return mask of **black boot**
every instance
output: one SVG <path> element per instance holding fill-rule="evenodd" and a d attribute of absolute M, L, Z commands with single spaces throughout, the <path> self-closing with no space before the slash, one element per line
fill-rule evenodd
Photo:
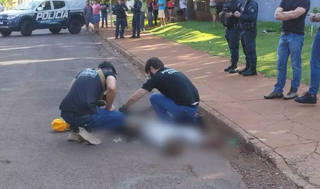
<path fill-rule="evenodd" d="M 238 70 L 238 72 L 240 75 L 244 73 L 245 72 L 247 72 L 250 68 L 250 64 L 248 63 L 246 63 L 246 67 L 244 69 L 240 70 Z"/>
<path fill-rule="evenodd" d="M 252 76 L 257 75 L 256 67 L 256 63 L 250 63 L 250 69 L 249 69 L 245 72 L 242 73 L 243 76 Z"/>
<path fill-rule="evenodd" d="M 232 65 L 231 65 L 223 70 L 226 72 L 228 72 L 232 69 Z"/>
<path fill-rule="evenodd" d="M 237 67 L 237 63 L 232 63 L 232 67 L 229 71 L 230 74 L 237 73 L 238 71 Z"/>

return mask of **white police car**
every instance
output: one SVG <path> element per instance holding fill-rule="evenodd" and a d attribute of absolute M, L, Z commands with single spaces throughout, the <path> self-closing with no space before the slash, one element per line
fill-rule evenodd
<path fill-rule="evenodd" d="M 80 33 L 81 29 L 84 24 L 84 18 L 83 11 L 85 6 L 86 0 L 34 0 L 25 2 L 18 6 L 13 10 L 2 12 L 0 14 L 0 32 L 2 36 L 10 36 L 13 31 L 20 31 L 23 36 L 30 36 L 33 30 L 40 29 L 48 29 L 54 34 L 58 33 L 63 29 L 68 29 L 70 33 L 75 34 Z"/>

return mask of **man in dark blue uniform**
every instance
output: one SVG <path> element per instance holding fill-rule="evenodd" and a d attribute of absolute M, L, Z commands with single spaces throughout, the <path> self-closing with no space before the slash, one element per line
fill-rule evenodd
<path fill-rule="evenodd" d="M 250 76 L 257 75 L 256 66 L 257 62 L 256 47 L 256 42 L 257 28 L 256 28 L 258 13 L 258 3 L 253 0 L 245 0 L 240 12 L 236 11 L 234 15 L 238 18 L 240 18 L 241 38 L 241 40 L 244 51 L 246 58 L 246 67 L 242 70 L 237 71 L 244 76 Z"/>
<path fill-rule="evenodd" d="M 142 4 L 140 0 L 136 0 L 134 1 L 134 5 L 133 9 L 131 6 L 133 14 L 132 23 L 132 36 L 129 38 L 140 38 L 140 17 Z"/>
<path fill-rule="evenodd" d="M 231 58 L 231 65 L 223 70 L 226 72 L 233 73 L 237 73 L 237 65 L 239 58 L 239 47 L 240 33 L 239 18 L 235 17 L 234 14 L 236 11 L 240 11 L 240 9 L 242 5 L 239 0 L 227 0 L 224 5 L 223 9 L 221 13 L 220 12 L 221 22 L 226 29 L 226 34 L 225 36 L 228 43 L 228 46 L 230 50 Z"/>

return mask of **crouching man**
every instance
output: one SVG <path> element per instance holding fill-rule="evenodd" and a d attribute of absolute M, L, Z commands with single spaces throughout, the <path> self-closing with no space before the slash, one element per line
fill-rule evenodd
<path fill-rule="evenodd" d="M 59 108 L 61 111 L 61 116 L 66 122 L 70 124 L 71 133 L 68 138 L 68 140 L 75 141 L 80 139 L 88 141 L 90 144 L 97 145 L 101 143 L 100 139 L 95 137 L 92 133 L 92 128 L 104 127 L 111 130 L 121 129 L 124 125 L 124 114 L 114 110 L 113 104 L 116 94 L 116 71 L 112 64 L 108 62 L 104 62 L 100 64 L 98 69 L 87 68 L 80 72 L 73 80 L 66 96 L 62 101 Z M 98 109 L 98 104 L 106 91 L 106 106 Z"/>
<path fill-rule="evenodd" d="M 198 91 L 189 79 L 181 72 L 171 68 L 166 68 L 161 60 L 157 58 L 153 57 L 148 60 L 145 65 L 145 72 L 151 77 L 148 81 L 143 84 L 143 86 L 130 97 L 119 110 L 124 113 L 128 111 L 127 109 L 139 100 L 149 92 L 150 92 L 155 88 L 163 94 L 152 94 L 150 98 L 151 104 L 159 119 L 163 121 L 166 121 L 171 119 L 168 113 L 172 114 L 176 120 L 192 120 L 197 121 L 197 116 L 196 115 L 200 101 Z"/>

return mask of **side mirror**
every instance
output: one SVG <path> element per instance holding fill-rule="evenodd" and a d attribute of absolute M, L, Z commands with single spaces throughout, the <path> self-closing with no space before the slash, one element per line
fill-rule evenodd
<path fill-rule="evenodd" d="M 37 11 L 43 11 L 43 7 L 39 7 L 38 6 Z"/>

